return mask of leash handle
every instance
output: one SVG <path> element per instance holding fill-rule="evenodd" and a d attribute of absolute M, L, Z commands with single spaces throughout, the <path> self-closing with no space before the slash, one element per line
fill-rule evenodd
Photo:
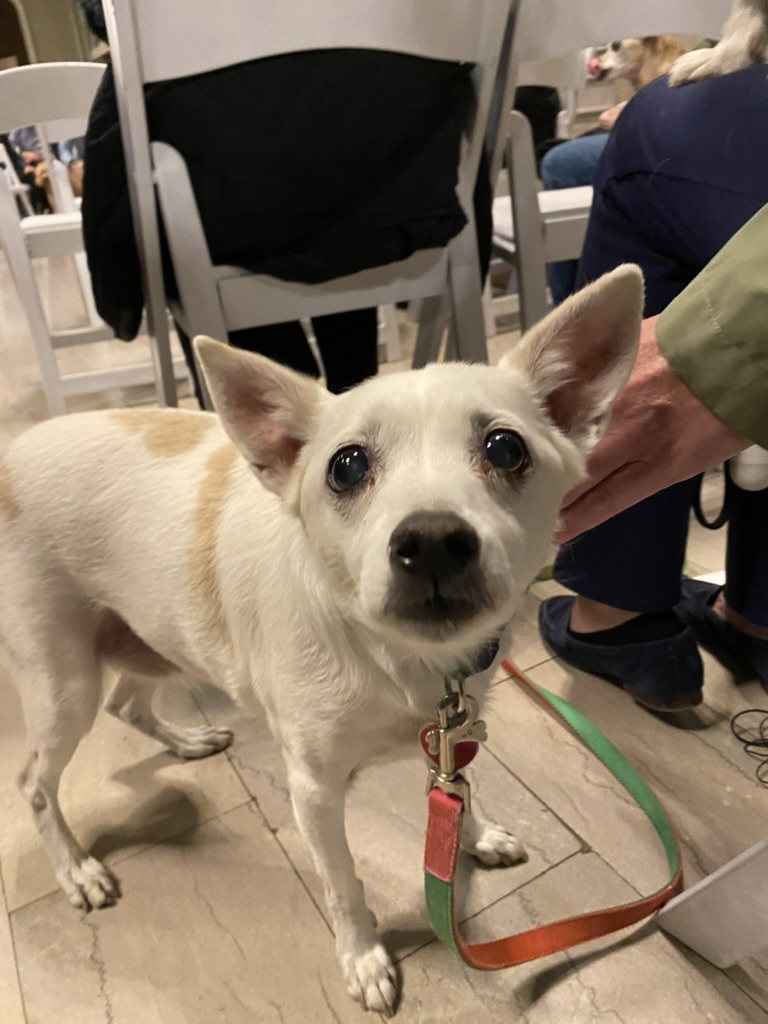
<path fill-rule="evenodd" d="M 461 798 L 433 787 L 428 794 L 428 820 L 424 862 L 426 903 L 433 930 L 443 943 L 470 966 L 483 970 L 498 970 L 531 961 L 617 931 L 636 923 L 655 912 L 677 893 L 682 884 L 682 871 L 679 844 L 673 828 L 659 801 L 618 750 L 597 727 L 566 701 L 529 680 L 505 659 L 501 666 L 531 693 L 540 698 L 548 709 L 574 732 L 608 769 L 647 815 L 664 846 L 671 880 L 653 895 L 624 905 L 569 918 L 493 941 L 471 944 L 462 939 L 455 917 L 454 886 L 464 808 Z"/>

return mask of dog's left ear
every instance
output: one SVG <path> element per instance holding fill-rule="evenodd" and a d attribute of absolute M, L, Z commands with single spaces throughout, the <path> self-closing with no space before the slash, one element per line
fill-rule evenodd
<path fill-rule="evenodd" d="M 201 366 L 216 410 L 225 429 L 265 486 L 279 495 L 283 494 L 299 454 L 310 435 L 313 419 L 318 403 L 327 392 L 314 380 L 288 369 L 265 357 L 242 351 L 203 336 L 194 338 L 194 347 Z"/>
<path fill-rule="evenodd" d="M 626 263 L 572 296 L 524 335 L 517 346 L 501 360 L 501 365 L 522 370 L 531 378 L 537 393 L 554 423 L 585 451 L 589 451 L 599 440 L 607 426 L 613 401 L 630 374 L 636 356 L 643 308 L 643 276 L 638 266 Z"/>

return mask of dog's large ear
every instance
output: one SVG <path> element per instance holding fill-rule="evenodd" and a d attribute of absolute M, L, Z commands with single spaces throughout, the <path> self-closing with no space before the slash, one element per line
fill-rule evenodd
<path fill-rule="evenodd" d="M 572 296 L 524 335 L 517 346 L 501 360 L 501 365 L 522 370 L 531 378 L 537 393 L 553 422 L 585 451 L 589 451 L 601 437 L 608 423 L 612 403 L 628 378 L 636 356 L 643 308 L 643 276 L 638 266 L 626 263 Z"/>
<path fill-rule="evenodd" d="M 194 338 L 194 347 L 216 410 L 225 429 L 265 486 L 274 492 L 282 495 L 299 454 L 309 435 L 318 402 L 325 393 L 316 381 L 286 368 L 265 357 L 242 351 L 203 336 Z"/>

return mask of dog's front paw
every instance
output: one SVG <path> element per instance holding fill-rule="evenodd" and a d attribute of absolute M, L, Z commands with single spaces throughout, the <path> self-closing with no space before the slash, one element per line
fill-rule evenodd
<path fill-rule="evenodd" d="M 507 866 L 528 860 L 528 856 L 521 842 L 513 835 L 502 827 L 491 822 L 477 821 L 470 819 L 471 823 L 465 830 L 462 840 L 462 849 L 488 866 Z"/>
<path fill-rule="evenodd" d="M 387 952 L 381 942 L 377 941 L 363 952 L 345 954 L 340 952 L 340 960 L 348 991 L 350 995 L 362 1004 L 365 1009 L 382 1013 L 387 1017 L 392 1016 L 397 998 L 397 981 L 395 969 Z"/>
<path fill-rule="evenodd" d="M 748 48 L 732 46 L 696 50 L 683 54 L 676 60 L 669 73 L 669 85 L 673 87 L 724 75 L 750 66 L 753 62 Z"/>
<path fill-rule="evenodd" d="M 104 865 L 94 858 L 89 857 L 78 864 L 74 863 L 57 873 L 57 880 L 72 906 L 87 911 L 115 905 L 121 894 L 118 880 Z"/>

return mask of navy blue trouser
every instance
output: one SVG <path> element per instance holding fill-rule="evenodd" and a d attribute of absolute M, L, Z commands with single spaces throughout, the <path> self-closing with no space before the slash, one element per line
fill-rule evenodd
<path fill-rule="evenodd" d="M 580 286 L 624 262 L 639 263 L 646 277 L 646 317 L 660 313 L 768 199 L 768 77 L 765 66 L 756 66 L 717 79 L 670 90 L 664 77 L 642 89 L 621 114 L 611 134 L 597 172 L 594 203 L 579 271 Z M 555 578 L 579 594 L 617 607 L 640 612 L 669 610 L 679 599 L 690 508 L 698 486 L 698 478 L 665 489 L 563 546 L 555 564 Z M 731 492 L 726 562 L 726 600 L 731 607 L 757 625 L 768 626 L 768 491 L 745 492 L 733 487 Z"/>

